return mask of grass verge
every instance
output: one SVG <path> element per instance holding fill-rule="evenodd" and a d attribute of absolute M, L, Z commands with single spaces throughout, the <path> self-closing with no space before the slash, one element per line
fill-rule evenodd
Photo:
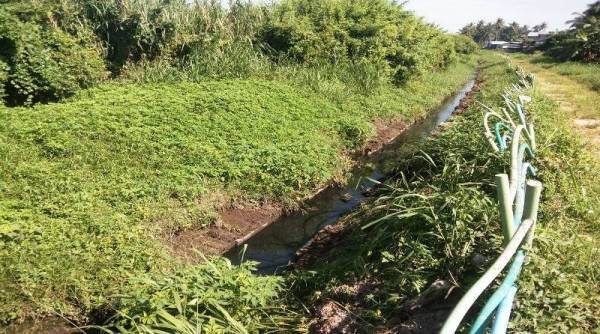
<path fill-rule="evenodd" d="M 591 63 L 574 62 L 574 61 L 561 62 L 537 53 L 532 55 L 528 54 L 512 54 L 511 56 L 515 59 L 526 61 L 537 66 L 574 80 L 586 86 L 590 89 L 595 91 L 600 92 L 600 65 Z"/>
<path fill-rule="evenodd" d="M 548 96 L 557 102 L 562 110 L 567 113 L 573 126 L 582 134 L 591 145 L 589 146 L 595 153 L 600 160 L 600 90 L 594 90 L 590 83 L 576 76 L 572 75 L 562 67 L 578 69 L 594 78 L 600 78 L 600 66 L 576 63 L 554 63 L 549 67 L 540 56 L 516 55 L 510 58 L 514 63 L 535 74 L 538 79 L 538 87 L 540 92 Z"/>

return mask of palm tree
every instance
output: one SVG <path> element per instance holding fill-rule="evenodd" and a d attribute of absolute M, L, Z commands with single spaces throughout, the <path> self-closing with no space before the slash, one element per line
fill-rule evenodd
<path fill-rule="evenodd" d="M 578 16 L 572 20 L 566 22 L 570 24 L 572 29 L 578 29 L 583 27 L 589 24 L 598 24 L 598 20 L 600 19 L 600 1 L 596 1 L 595 3 L 588 5 L 588 9 L 582 13 L 572 13 Z"/>

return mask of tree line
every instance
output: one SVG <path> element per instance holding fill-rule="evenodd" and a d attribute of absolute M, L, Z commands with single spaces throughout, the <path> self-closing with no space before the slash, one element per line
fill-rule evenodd
<path fill-rule="evenodd" d="M 531 27 L 514 22 L 507 24 L 504 19 L 499 18 L 494 22 L 486 22 L 481 20 L 476 23 L 470 23 L 462 28 L 459 33 L 470 37 L 483 47 L 490 41 L 501 41 L 514 42 L 526 40 L 529 32 L 539 32 L 544 30 L 548 27 L 546 23 L 542 23 Z"/>
<path fill-rule="evenodd" d="M 571 25 L 567 30 L 559 32 L 551 36 L 544 44 L 541 48 L 546 55 L 560 61 L 568 61 L 568 60 L 600 63 L 600 0 L 590 5 L 583 13 L 577 13 L 574 19 L 567 22 Z"/>
<path fill-rule="evenodd" d="M 456 60 L 458 53 L 476 51 L 472 41 L 460 36 L 447 34 L 405 10 L 401 4 L 387 0 L 285 0 L 272 4 L 255 4 L 249 1 L 233 0 L 224 7 L 220 0 L 197 0 L 193 3 L 183 0 L 5 0 L 0 6 L 0 94 L 8 105 L 28 105 L 59 100 L 71 95 L 79 89 L 92 86 L 104 80 L 134 73 L 147 78 L 150 70 L 161 81 L 167 75 L 196 80 L 203 78 L 244 77 L 263 74 L 276 66 L 294 66 L 315 67 L 331 64 L 354 71 L 351 75 L 371 78 L 364 86 L 368 87 L 372 81 L 389 81 L 400 84 L 412 77 L 433 70 L 443 69 Z"/>
<path fill-rule="evenodd" d="M 574 19 L 568 21 L 569 28 L 563 31 L 550 33 L 549 38 L 539 48 L 548 56 L 560 61 L 567 61 L 600 62 L 600 0 L 588 5 L 588 7 L 583 13 L 575 13 Z M 527 34 L 531 32 L 541 32 L 547 28 L 547 23 L 542 23 L 531 27 L 513 22 L 509 24 L 500 18 L 493 22 L 488 23 L 483 21 L 475 23 L 470 23 L 461 29 L 460 33 L 471 38 L 481 46 L 485 46 L 488 42 L 496 40 L 511 42 L 528 42 Z"/>

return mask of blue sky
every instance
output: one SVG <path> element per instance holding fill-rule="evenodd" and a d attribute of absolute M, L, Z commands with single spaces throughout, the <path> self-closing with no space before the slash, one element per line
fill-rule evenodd
<path fill-rule="evenodd" d="M 516 21 L 521 24 L 534 25 L 545 21 L 549 26 L 549 30 L 562 29 L 566 28 L 565 22 L 571 19 L 573 12 L 580 12 L 586 9 L 588 5 L 595 0 L 409 0 L 405 7 L 423 18 L 427 21 L 436 24 L 450 32 L 456 32 L 467 23 L 479 20 L 494 21 L 500 16 L 508 22 Z"/>

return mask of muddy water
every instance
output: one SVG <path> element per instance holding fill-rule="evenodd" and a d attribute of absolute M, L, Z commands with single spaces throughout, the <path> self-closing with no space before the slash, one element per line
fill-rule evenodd
<path fill-rule="evenodd" d="M 276 273 L 284 269 L 294 257 L 297 251 L 301 248 L 321 229 L 336 222 L 345 214 L 357 207 L 366 199 L 365 195 L 375 184 L 372 180 L 379 180 L 393 169 L 394 163 L 400 159 L 411 147 L 422 142 L 441 124 L 447 121 L 461 101 L 475 85 L 475 78 L 466 84 L 454 95 L 446 99 L 443 104 L 431 112 L 428 117 L 412 126 L 378 152 L 352 170 L 347 187 L 331 187 L 320 193 L 306 203 L 301 210 L 288 214 L 255 235 L 246 242 L 246 248 L 242 258 L 241 254 L 244 246 L 234 247 L 225 254 L 232 262 L 238 264 L 243 260 L 252 260 L 260 263 L 258 268 L 260 273 L 267 274 Z"/>

